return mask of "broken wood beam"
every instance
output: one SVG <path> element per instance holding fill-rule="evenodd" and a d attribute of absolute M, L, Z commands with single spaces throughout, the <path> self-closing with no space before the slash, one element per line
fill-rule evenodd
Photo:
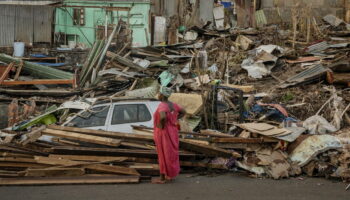
<path fill-rule="evenodd" d="M 113 60 L 115 60 L 124 65 L 135 70 L 143 72 L 149 75 L 151 75 L 151 72 L 148 71 L 144 68 L 139 65 L 134 63 L 130 60 L 119 55 L 109 51 L 107 51 L 106 56 L 112 59 Z"/>
<path fill-rule="evenodd" d="M 328 71 L 327 74 L 327 82 L 330 84 L 337 84 L 348 85 L 346 86 L 350 87 L 350 73 L 336 73 Z"/>
<path fill-rule="evenodd" d="M 116 139 L 109 138 L 97 136 L 82 134 L 73 132 L 57 130 L 50 129 L 46 129 L 42 131 L 42 134 L 54 136 L 59 137 L 76 140 L 80 141 L 85 142 L 103 145 L 117 147 L 120 145 L 121 141 Z"/>
<path fill-rule="evenodd" d="M 12 68 L 14 65 L 14 63 L 9 63 L 7 67 L 3 73 L 0 78 L 0 85 L 2 85 L 4 81 L 10 72 Z"/>

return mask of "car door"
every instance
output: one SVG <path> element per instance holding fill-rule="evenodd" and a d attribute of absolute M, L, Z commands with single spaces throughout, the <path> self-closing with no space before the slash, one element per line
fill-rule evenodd
<path fill-rule="evenodd" d="M 137 102 L 133 103 L 117 103 L 113 105 L 110 122 L 108 127 L 108 131 L 112 131 L 128 133 L 133 133 L 132 125 L 145 126 L 152 127 L 153 120 L 152 119 L 152 112 L 149 107 L 147 103 L 141 102 Z"/>
<path fill-rule="evenodd" d="M 108 115 L 110 111 L 110 106 L 108 105 L 102 105 L 100 106 L 96 106 L 91 109 L 88 111 L 84 111 L 82 112 L 67 123 L 67 126 L 70 126 L 74 127 L 91 129 L 96 130 L 107 130 Z"/>

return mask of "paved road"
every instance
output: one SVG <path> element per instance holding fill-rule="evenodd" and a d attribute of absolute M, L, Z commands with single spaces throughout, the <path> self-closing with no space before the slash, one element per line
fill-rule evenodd
<path fill-rule="evenodd" d="M 346 184 L 341 182 L 312 178 L 305 178 L 301 180 L 295 178 L 276 181 L 268 179 L 256 179 L 238 175 L 232 175 L 228 174 L 214 177 L 201 176 L 189 177 L 189 175 L 181 175 L 175 183 L 164 185 L 155 185 L 147 183 L 127 185 L 86 185 L 64 186 L 42 186 L 0 187 L 0 199 L 3 200 L 90 200 L 114 200 L 118 199 L 125 200 L 186 200 L 205 200 L 212 199 L 219 200 L 223 199 L 238 200 L 336 200 L 350 200 L 350 191 L 345 191 Z"/>

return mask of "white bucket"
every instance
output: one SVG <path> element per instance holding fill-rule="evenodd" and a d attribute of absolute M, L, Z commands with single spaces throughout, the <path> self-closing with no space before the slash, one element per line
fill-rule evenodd
<path fill-rule="evenodd" d="M 76 46 L 76 42 L 74 41 L 68 41 L 68 47 L 72 49 L 74 49 Z"/>
<path fill-rule="evenodd" d="M 25 43 L 23 42 L 14 42 L 14 51 L 13 55 L 16 57 L 23 57 L 24 55 Z"/>

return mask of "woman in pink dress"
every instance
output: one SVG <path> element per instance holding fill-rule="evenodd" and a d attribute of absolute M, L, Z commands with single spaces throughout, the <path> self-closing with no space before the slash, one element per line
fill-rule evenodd
<path fill-rule="evenodd" d="M 151 181 L 154 183 L 158 183 L 162 184 L 173 179 L 178 175 L 180 171 L 179 154 L 179 141 L 178 132 L 179 130 L 178 119 L 182 118 L 185 114 L 185 110 L 178 105 L 167 100 L 171 93 L 171 89 L 166 87 L 161 87 L 159 97 L 159 99 L 161 102 L 154 114 L 154 139 L 156 146 L 158 156 L 158 160 L 160 171 L 160 178 L 154 179 Z"/>

